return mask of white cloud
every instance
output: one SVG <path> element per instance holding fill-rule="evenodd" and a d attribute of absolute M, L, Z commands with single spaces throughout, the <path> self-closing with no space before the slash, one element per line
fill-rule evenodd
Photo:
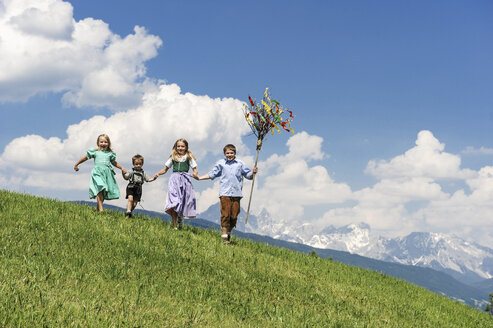
<path fill-rule="evenodd" d="M 458 190 L 450 197 L 443 199 L 433 200 L 428 207 L 424 208 L 421 213 L 426 219 L 428 225 L 435 230 L 441 229 L 449 232 L 454 231 L 475 231 L 475 234 L 480 235 L 493 232 L 493 222 L 491 219 L 493 216 L 493 167 L 489 166 L 480 169 L 477 176 L 466 181 L 472 192 L 466 193 L 463 189 Z"/>
<path fill-rule="evenodd" d="M 28 135 L 28 136 L 17 138 L 10 142 L 6 147 L 2 155 L 2 159 L 4 159 L 4 165 L 10 166 L 10 168 L 40 170 L 53 170 L 54 162 L 56 158 L 56 165 L 59 167 L 67 166 L 69 163 L 68 159 L 62 155 L 64 150 L 63 144 L 59 138 L 53 137 L 48 139 L 35 135 Z"/>
<path fill-rule="evenodd" d="M 374 160 L 370 161 L 367 166 L 366 172 L 380 178 L 411 177 L 425 177 L 442 179 L 444 178 L 461 179 L 473 176 L 473 171 L 466 169 L 460 169 L 461 160 L 459 156 L 444 152 L 445 145 L 439 142 L 430 131 L 424 130 L 419 132 L 416 142 L 416 146 L 407 151 L 402 155 L 397 156 L 389 161 L 382 160 L 378 161 Z"/>
<path fill-rule="evenodd" d="M 230 98 L 214 99 L 207 96 L 198 96 L 188 93 L 182 94 L 178 85 L 161 85 L 158 90 L 147 93 L 141 106 L 133 110 L 116 113 L 109 117 L 96 116 L 67 127 L 67 139 L 54 138 L 45 138 L 35 135 L 30 135 L 14 139 L 6 147 L 0 158 L 1 167 L 0 174 L 18 176 L 17 185 L 50 188 L 69 188 L 70 184 L 74 189 L 87 190 L 89 178 L 87 175 L 85 187 L 79 183 L 67 183 L 67 177 L 77 178 L 78 173 L 73 173 L 73 166 L 78 159 L 85 155 L 87 149 L 96 147 L 96 137 L 104 132 L 110 136 L 113 148 L 117 154 L 117 161 L 129 168 L 133 154 L 140 153 L 145 157 L 145 167 L 151 175 L 163 166 L 170 153 L 174 143 L 179 137 L 189 140 L 190 149 L 198 156 L 199 172 L 208 171 L 209 167 L 202 167 L 200 159 L 209 153 L 215 156 L 222 156 L 222 147 L 228 143 L 235 143 L 239 149 L 245 149 L 241 139 L 249 130 L 243 116 L 241 101 Z M 48 173 L 55 170 L 61 174 L 70 174 L 61 179 L 55 179 Z M 88 174 L 93 163 L 88 162 L 79 166 Z M 158 204 L 156 196 L 156 203 L 150 202 L 149 209 L 160 209 L 162 204 Z M 6 181 L 2 188 L 10 188 Z M 121 190 L 124 190 L 124 182 L 121 182 Z"/>
<path fill-rule="evenodd" d="M 327 225 L 332 224 L 338 226 L 358 222 L 365 222 L 378 232 L 393 235 L 397 234 L 400 235 L 414 231 L 420 231 L 424 228 L 423 223 L 421 218 L 408 210 L 406 205 L 414 202 L 446 199 L 449 195 L 442 191 L 440 185 L 428 178 L 419 178 L 415 177 L 406 179 L 382 179 L 373 186 L 354 192 L 353 197 L 358 203 L 352 207 L 334 209 L 326 212 L 318 222 L 319 225 Z"/>
<path fill-rule="evenodd" d="M 316 222 L 320 225 L 325 226 L 331 224 L 338 226 L 358 222 L 366 222 L 379 233 L 391 236 L 402 235 L 415 231 L 426 231 L 446 233 L 452 233 L 467 239 L 487 244 L 493 242 L 493 224 L 491 220 L 493 216 L 493 167 L 484 167 L 478 171 L 462 169 L 460 156 L 444 152 L 444 145 L 437 140 L 430 131 L 420 131 L 415 146 L 404 153 L 389 160 L 370 161 L 366 171 L 381 179 L 375 185 L 353 192 L 353 198 L 358 202 L 354 206 L 338 208 L 328 211 Z M 465 182 L 469 187 L 470 191 L 458 188 L 451 193 L 444 192 L 440 184 L 440 179 L 454 179 Z"/>
<path fill-rule="evenodd" d="M 64 92 L 63 103 L 69 106 L 106 106 L 113 109 L 125 109 L 137 106 L 145 92 L 156 87 L 156 82 L 146 77 L 145 61 L 157 56 L 157 49 L 162 43 L 159 37 L 148 34 L 144 28 L 135 26 L 134 33 L 123 38 L 111 32 L 107 24 L 100 20 L 88 18 L 76 22 L 73 18 L 73 9 L 70 3 L 59 0 L 4 1 L 4 8 L 0 20 L 0 101 L 25 101 L 37 94 L 47 92 Z"/>
<path fill-rule="evenodd" d="M 212 187 L 210 187 L 200 192 L 196 192 L 197 206 L 197 213 L 201 213 L 205 211 L 212 205 L 219 201 L 219 182 L 217 178 Z M 205 183 L 202 181 L 194 183 L 196 185 L 199 183 Z M 240 204 L 244 207 L 245 205 L 244 203 Z"/>
<path fill-rule="evenodd" d="M 72 18 L 73 10 L 72 6 L 68 3 L 59 1 L 16 1 L 14 4 L 13 0 L 7 7 L 12 14 L 9 21 L 12 25 L 17 27 L 20 31 L 26 34 L 36 35 L 57 40 L 69 40 L 74 28 L 74 23 Z"/>
<path fill-rule="evenodd" d="M 310 135 L 305 132 L 300 132 L 288 139 L 287 144 L 289 151 L 286 155 L 273 154 L 264 162 L 259 163 L 259 173 L 257 177 L 261 182 L 260 187 L 254 193 L 252 204 L 258 209 L 267 208 L 274 217 L 282 218 L 287 221 L 292 220 L 299 220 L 303 217 L 304 207 L 313 205 L 341 203 L 351 198 L 351 191 L 349 185 L 342 183 L 336 183 L 330 176 L 325 167 L 320 165 L 310 166 L 309 162 L 327 157 L 321 150 L 322 138 L 317 136 Z"/>

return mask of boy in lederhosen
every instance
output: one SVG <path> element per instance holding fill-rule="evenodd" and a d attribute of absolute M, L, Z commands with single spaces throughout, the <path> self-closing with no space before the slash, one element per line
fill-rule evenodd
<path fill-rule="evenodd" d="M 151 182 L 155 180 L 155 178 L 149 178 L 142 168 L 144 163 L 144 157 L 138 154 L 132 157 L 133 168 L 127 171 L 127 173 L 122 175 L 125 180 L 129 180 L 126 190 L 126 197 L 128 200 L 126 212 L 125 216 L 132 217 L 132 213 L 138 203 L 141 199 L 142 195 L 142 184 L 145 182 Z"/>

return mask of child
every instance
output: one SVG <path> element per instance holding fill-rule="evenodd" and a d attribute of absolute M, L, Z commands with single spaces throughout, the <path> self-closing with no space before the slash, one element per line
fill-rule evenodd
<path fill-rule="evenodd" d="M 103 200 L 118 199 L 120 196 L 120 192 L 115 177 L 115 173 L 110 164 L 120 169 L 124 174 L 126 171 L 120 164 L 116 162 L 116 155 L 111 148 L 111 142 L 109 136 L 105 134 L 100 134 L 97 139 L 97 149 L 88 149 L 86 156 L 82 157 L 74 166 L 74 171 L 79 171 L 78 165 L 86 161 L 91 158 L 94 158 L 94 163 L 95 165 L 91 173 L 92 176 L 89 189 L 89 195 L 91 199 L 97 198 L 97 210 L 102 213 L 103 209 Z"/>
<path fill-rule="evenodd" d="M 142 184 L 145 182 L 151 182 L 155 180 L 155 177 L 149 178 L 142 168 L 144 161 L 144 157 L 138 154 L 134 156 L 133 155 L 132 160 L 133 168 L 129 170 L 125 175 L 122 171 L 124 180 L 129 180 L 126 190 L 126 197 L 128 200 L 126 212 L 125 216 L 132 217 L 132 213 L 135 208 L 137 204 L 141 199 L 142 193 Z"/>
<path fill-rule="evenodd" d="M 207 174 L 202 176 L 194 175 L 193 177 L 198 180 L 202 180 L 209 179 L 213 180 L 217 177 L 220 177 L 220 192 L 219 192 L 221 216 L 221 225 L 223 242 L 226 244 L 230 243 L 232 229 L 236 226 L 237 217 L 240 212 L 240 201 L 242 197 L 242 193 L 243 177 L 251 180 L 258 170 L 256 166 L 251 170 L 240 160 L 236 159 L 236 146 L 229 144 L 223 148 L 225 158 L 218 161 L 211 171 Z"/>
<path fill-rule="evenodd" d="M 173 173 L 170 177 L 168 183 L 168 191 L 165 212 L 171 216 L 174 229 L 181 229 L 183 224 L 182 218 L 194 218 L 196 215 L 196 201 L 194 192 L 190 177 L 188 173 L 190 167 L 192 168 L 194 176 L 198 176 L 197 165 L 194 156 L 188 146 L 188 142 L 184 139 L 178 139 L 175 143 L 172 149 L 172 153 L 166 162 L 164 168 L 154 175 L 155 180 L 160 175 L 165 174 L 172 166 Z"/>

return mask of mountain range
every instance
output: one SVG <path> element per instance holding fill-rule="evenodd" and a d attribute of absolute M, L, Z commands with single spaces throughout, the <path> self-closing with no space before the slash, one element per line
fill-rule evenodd
<path fill-rule="evenodd" d="M 298 243 L 321 249 L 329 249 L 343 251 L 383 261 L 428 268 L 446 273 L 463 283 L 474 286 L 488 285 L 487 280 L 493 278 L 493 250 L 475 243 L 468 242 L 456 236 L 438 233 L 426 232 L 414 232 L 404 237 L 388 238 L 373 235 L 370 226 L 364 223 L 352 224 L 340 227 L 328 226 L 322 229 L 316 229 L 313 225 L 306 223 L 294 224 L 273 218 L 264 208 L 258 215 L 249 215 L 248 224 L 244 224 L 244 211 L 238 218 L 237 229 L 243 232 L 259 234 L 286 241 Z M 218 223 L 219 204 L 215 204 L 199 215 L 201 218 Z"/>

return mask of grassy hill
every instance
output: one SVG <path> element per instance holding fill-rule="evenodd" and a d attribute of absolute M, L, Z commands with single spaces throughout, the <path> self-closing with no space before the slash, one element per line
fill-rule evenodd
<path fill-rule="evenodd" d="M 243 233 L 236 229 L 233 234 L 237 237 L 267 244 L 273 246 L 280 247 L 303 253 L 310 253 L 315 252 L 319 257 L 326 258 L 361 268 L 369 269 L 375 271 L 400 279 L 425 288 L 436 293 L 464 303 L 482 310 L 489 301 L 489 293 L 493 291 L 488 284 L 488 281 L 472 286 L 461 283 L 445 273 L 428 268 L 401 264 L 372 259 L 347 252 L 328 249 L 315 248 L 307 245 L 291 242 L 251 233 Z M 201 219 L 202 215 L 201 213 L 198 218 L 191 220 L 187 220 L 187 224 L 206 229 L 220 230 L 220 225 L 214 222 L 219 222 L 219 207 L 215 204 L 216 210 L 214 219 Z M 156 218 L 163 220 L 170 221 L 170 216 L 161 212 L 156 212 L 138 209 L 137 212 L 145 216 Z M 104 205 L 108 208 L 118 211 L 125 211 L 123 208 L 110 205 Z M 96 206 L 96 202 L 87 202 L 83 201 L 78 203 Z M 255 219 L 255 215 L 251 215 L 251 219 Z M 245 225 L 242 221 L 240 225 Z"/>
<path fill-rule="evenodd" d="M 182 231 L 174 231 L 167 222 L 140 216 L 130 219 L 117 212 L 96 213 L 92 207 L 0 191 L 0 327 L 20 326 L 147 327 L 344 327 L 493 327 L 493 318 L 483 312 L 386 275 L 346 265 L 338 262 L 246 240 L 236 240 L 234 245 L 226 246 L 221 243 L 217 232 L 188 226 Z"/>

